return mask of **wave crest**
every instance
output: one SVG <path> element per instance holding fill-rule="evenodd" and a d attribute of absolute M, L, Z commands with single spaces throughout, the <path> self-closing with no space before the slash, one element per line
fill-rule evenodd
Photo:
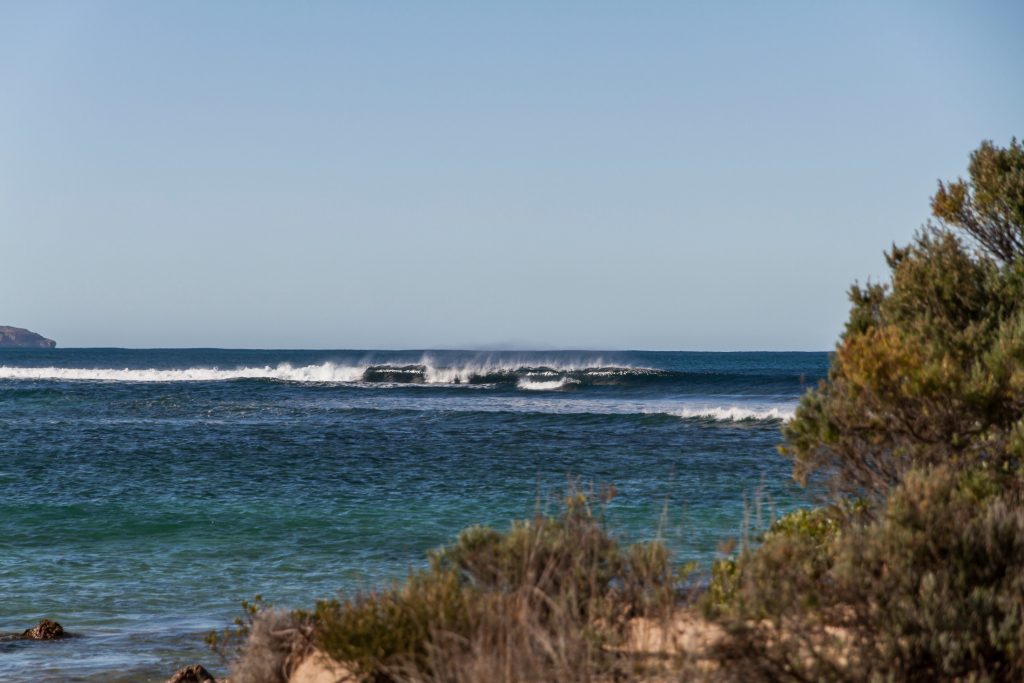
<path fill-rule="evenodd" d="M 591 385 L 613 385 L 640 382 L 673 374 L 665 371 L 621 366 L 553 365 L 531 366 L 512 364 L 477 364 L 458 366 L 443 366 L 426 361 L 415 364 L 381 364 L 345 365 L 328 362 L 316 365 L 296 366 L 286 363 L 273 366 L 232 368 L 198 367 L 175 369 L 26 367 L 0 366 L 0 380 L 31 380 L 133 382 L 185 382 L 245 380 L 264 380 L 311 383 L 335 383 L 459 385 L 483 385 L 506 384 L 529 390 L 550 390 L 576 384 Z"/>
<path fill-rule="evenodd" d="M 257 379 L 302 382 L 353 382 L 361 380 L 364 368 L 340 365 L 332 363 L 297 367 L 284 363 L 274 367 L 269 366 L 226 369 L 196 367 L 180 369 L 147 369 L 23 367 L 0 366 L 0 379 L 15 380 L 47 380 L 125 382 L 178 382 L 223 381 L 246 379 Z"/>
<path fill-rule="evenodd" d="M 791 408 L 768 407 L 725 406 L 699 407 L 694 406 L 673 410 L 667 413 L 686 420 L 707 420 L 721 422 L 752 422 L 757 421 L 784 422 L 794 418 L 795 410 Z"/>
<path fill-rule="evenodd" d="M 541 380 L 524 377 L 517 382 L 517 388 L 525 390 L 536 391 L 553 391 L 562 389 L 577 382 L 569 378 L 562 378 L 551 380 Z"/>

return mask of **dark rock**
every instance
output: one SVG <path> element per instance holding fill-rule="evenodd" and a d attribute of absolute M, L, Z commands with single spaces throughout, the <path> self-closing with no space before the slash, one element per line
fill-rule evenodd
<path fill-rule="evenodd" d="M 183 668 L 177 671 L 166 683 L 216 683 L 215 679 L 205 668 L 198 664 L 194 664 Z"/>
<path fill-rule="evenodd" d="M 22 635 L 22 638 L 36 640 L 49 640 L 61 638 L 65 636 L 64 628 L 58 623 L 44 618 L 38 625 L 30 629 L 25 630 Z"/>
<path fill-rule="evenodd" d="M 0 348 L 8 347 L 37 348 L 52 348 L 56 347 L 56 342 L 52 340 L 45 338 L 40 335 L 25 329 L 7 326 L 0 326 Z"/>

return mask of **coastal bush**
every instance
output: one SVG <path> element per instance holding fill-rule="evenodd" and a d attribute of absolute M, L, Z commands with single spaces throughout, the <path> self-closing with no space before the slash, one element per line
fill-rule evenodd
<path fill-rule="evenodd" d="M 260 612 L 254 617 L 245 642 L 230 667 L 230 680 L 234 683 L 287 683 L 292 673 L 312 648 L 312 625 L 307 614 L 279 609 L 268 609 Z"/>
<path fill-rule="evenodd" d="M 931 206 L 938 224 L 927 226 L 907 247 L 893 247 L 887 256 L 892 282 L 852 288 L 850 315 L 826 380 L 803 398 L 794 419 L 785 426 L 783 453 L 792 458 L 797 480 L 822 477 L 837 495 L 833 507 L 784 517 L 753 547 L 717 564 L 703 602 L 705 612 L 725 626 L 730 634 L 717 648 L 721 678 L 751 680 L 816 680 L 999 681 L 1024 679 L 1024 478 L 1020 465 L 1024 449 L 1024 175 L 1024 150 L 1015 140 L 1004 150 L 985 142 L 971 157 L 970 180 L 941 184 Z"/>
<path fill-rule="evenodd" d="M 243 615 L 235 619 L 233 628 L 210 632 L 205 639 L 208 646 L 230 665 L 231 680 L 235 683 L 287 683 L 293 671 L 312 648 L 313 623 L 308 613 L 278 609 L 264 602 L 262 597 L 258 595 L 251 601 L 242 601 Z"/>
<path fill-rule="evenodd" d="M 828 549 L 840 532 L 840 516 L 836 508 L 798 509 L 775 520 L 754 546 L 744 547 L 738 555 L 717 560 L 713 564 L 709 583 L 699 599 L 699 605 L 706 616 L 714 618 L 730 614 L 763 615 L 772 611 L 768 605 L 759 604 L 755 607 L 748 596 L 756 596 L 758 600 L 777 599 L 784 602 L 793 599 L 784 586 L 781 593 L 773 591 L 761 596 L 760 585 L 754 590 L 743 584 L 781 571 L 803 577 L 818 577 L 831 566 Z M 799 596 L 803 599 L 814 596 Z"/>
<path fill-rule="evenodd" d="M 241 604 L 243 614 L 233 620 L 233 625 L 220 631 L 211 631 L 206 634 L 204 641 L 209 648 L 223 660 L 230 661 L 236 657 L 248 638 L 254 620 L 263 612 L 273 608 L 263 601 L 262 595 L 256 595 L 252 601 L 243 600 Z"/>
<path fill-rule="evenodd" d="M 514 524 L 506 533 L 483 527 L 468 528 L 453 544 L 431 554 L 429 569 L 412 573 L 404 584 L 342 600 L 319 602 L 314 617 L 318 645 L 329 656 L 354 668 L 363 678 L 379 680 L 475 680 L 467 672 L 489 671 L 500 680 L 551 680 L 556 671 L 562 680 L 588 680 L 592 672 L 614 669 L 616 657 L 605 646 L 621 637 L 623 626 L 630 617 L 665 612 L 675 601 L 678 575 L 664 546 L 658 542 L 621 547 L 607 532 L 585 496 L 572 496 L 559 516 L 541 516 Z"/>
<path fill-rule="evenodd" d="M 777 520 L 759 539 L 757 544 L 745 547 L 737 557 L 719 560 L 714 564 L 710 583 L 700 602 L 705 614 L 712 617 L 736 614 L 754 618 L 761 618 L 777 611 L 782 607 L 814 608 L 817 596 L 814 591 L 803 591 L 803 584 L 808 581 L 813 582 L 832 566 L 828 548 L 839 530 L 833 510 L 821 508 L 813 510 L 798 510 Z M 778 577 L 792 575 L 790 581 L 779 581 L 778 589 L 766 590 L 758 583 L 764 577 Z"/>
<path fill-rule="evenodd" d="M 933 211 L 940 219 L 964 231 L 980 244 L 986 251 L 1002 261 L 1009 262 L 1024 256 L 1024 148 L 1014 138 L 1008 148 L 999 148 L 986 140 L 971 156 L 969 167 L 970 183 L 960 179 L 950 183 L 941 183 L 933 200 Z"/>
<path fill-rule="evenodd" d="M 1007 471 L 1018 468 L 1024 448 L 1024 255 L 1024 150 L 1015 140 L 1004 150 L 985 142 L 972 156 L 969 179 L 941 185 L 931 204 L 939 223 L 923 229 L 908 247 L 894 247 L 887 255 L 892 283 L 852 287 L 850 316 L 833 358 L 828 378 L 803 398 L 794 419 L 785 426 L 783 452 L 794 460 L 794 475 L 805 483 L 813 473 L 821 473 L 837 492 L 866 496 L 877 502 L 915 465 L 944 464 L 965 468 L 980 466 Z"/>
<path fill-rule="evenodd" d="M 947 466 L 912 470 L 891 494 L 879 519 L 846 522 L 841 532 L 827 535 L 820 544 L 808 543 L 804 535 L 776 536 L 738 560 L 739 572 L 724 621 L 732 635 L 717 652 L 730 675 L 755 680 L 889 680 L 926 681 L 949 680 L 1003 681 L 1024 678 L 1024 510 L 1021 485 L 997 480 L 986 472 L 959 472 Z"/>
<path fill-rule="evenodd" d="M 834 573 L 845 603 L 851 606 L 850 618 L 862 669 L 904 680 L 1021 680 L 1024 676 L 1024 508 L 1018 482 L 997 482 L 984 472 L 956 473 L 944 468 L 915 471 L 890 497 L 883 521 L 854 534 L 839 550 Z"/>

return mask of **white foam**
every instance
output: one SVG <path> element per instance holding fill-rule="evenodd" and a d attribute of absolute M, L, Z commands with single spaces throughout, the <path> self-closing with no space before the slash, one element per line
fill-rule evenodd
<path fill-rule="evenodd" d="M 558 377 L 560 373 L 587 371 L 593 374 L 614 374 L 634 370 L 630 365 L 617 365 L 612 369 L 608 369 L 605 361 L 600 358 L 577 362 L 567 362 L 560 360 L 548 360 L 535 358 L 527 359 L 516 358 L 496 360 L 488 359 L 470 362 L 457 366 L 445 366 L 440 364 L 429 354 L 423 356 L 419 362 L 425 369 L 425 382 L 431 384 L 448 384 L 465 383 L 476 377 L 505 373 L 513 373 L 522 369 L 544 367 L 548 371 L 541 372 L 535 371 L 530 373 L 531 377 L 545 376 Z"/>
<path fill-rule="evenodd" d="M 0 366 L 0 379 L 17 380 L 53 380 L 127 382 L 223 381 L 242 379 L 264 379 L 312 383 L 353 382 L 361 380 L 366 367 L 339 365 L 330 362 L 324 364 L 295 367 L 287 363 L 280 364 L 275 367 L 268 366 L 227 369 L 192 367 L 183 369 L 146 369 L 23 367 Z"/>
<path fill-rule="evenodd" d="M 707 419 L 717 421 L 737 422 L 744 421 L 766 421 L 771 420 L 788 421 L 794 417 L 795 411 L 791 408 L 734 406 L 693 406 L 672 410 L 667 413 L 683 419 Z"/>
<path fill-rule="evenodd" d="M 38 380 L 140 382 L 223 381 L 242 379 L 262 379 L 314 383 L 347 383 L 360 382 L 370 365 L 343 365 L 327 362 L 319 365 L 293 366 L 287 362 L 276 366 L 242 367 L 231 369 L 200 367 L 168 369 L 23 367 L 0 366 L 0 380 Z M 428 358 L 421 360 L 425 383 L 439 385 L 467 384 L 472 378 L 501 373 L 511 373 L 525 366 L 520 363 L 474 363 L 451 367 L 437 365 Z M 522 388 L 533 389 L 553 388 L 539 385 L 567 382 L 558 374 L 600 366 L 561 364 L 546 372 L 534 372 L 522 381 L 538 385 Z M 412 370 L 406 370 L 404 365 L 394 364 L 388 369 L 395 374 L 413 374 Z M 548 382 L 532 382 L 534 377 L 555 378 Z"/>
<path fill-rule="evenodd" d="M 575 382 L 567 378 L 563 378 L 555 380 L 535 380 L 528 377 L 523 377 L 517 383 L 517 388 L 524 390 L 541 391 L 551 391 L 561 389 L 568 385 Z"/>

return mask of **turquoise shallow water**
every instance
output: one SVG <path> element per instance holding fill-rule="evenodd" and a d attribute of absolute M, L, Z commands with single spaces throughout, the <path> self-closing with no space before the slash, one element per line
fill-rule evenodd
<path fill-rule="evenodd" d="M 759 494 L 778 510 L 801 504 L 808 496 L 789 482 L 789 464 L 775 453 L 781 425 L 806 387 L 826 373 L 826 353 L 743 353 L 538 352 L 532 353 L 57 349 L 0 351 L 0 633 L 19 631 L 48 616 L 78 636 L 61 642 L 0 641 L 0 681 L 162 681 L 180 666 L 197 660 L 216 670 L 216 661 L 201 643 L 203 632 L 226 625 L 238 612 L 238 602 L 259 592 L 276 605 L 310 606 L 315 599 L 397 578 L 463 527 L 480 522 L 502 526 L 557 498 L 570 480 L 618 487 L 608 515 L 615 531 L 627 539 L 649 538 L 661 530 L 681 559 L 709 563 L 720 540 L 741 532 L 745 504 Z"/>

